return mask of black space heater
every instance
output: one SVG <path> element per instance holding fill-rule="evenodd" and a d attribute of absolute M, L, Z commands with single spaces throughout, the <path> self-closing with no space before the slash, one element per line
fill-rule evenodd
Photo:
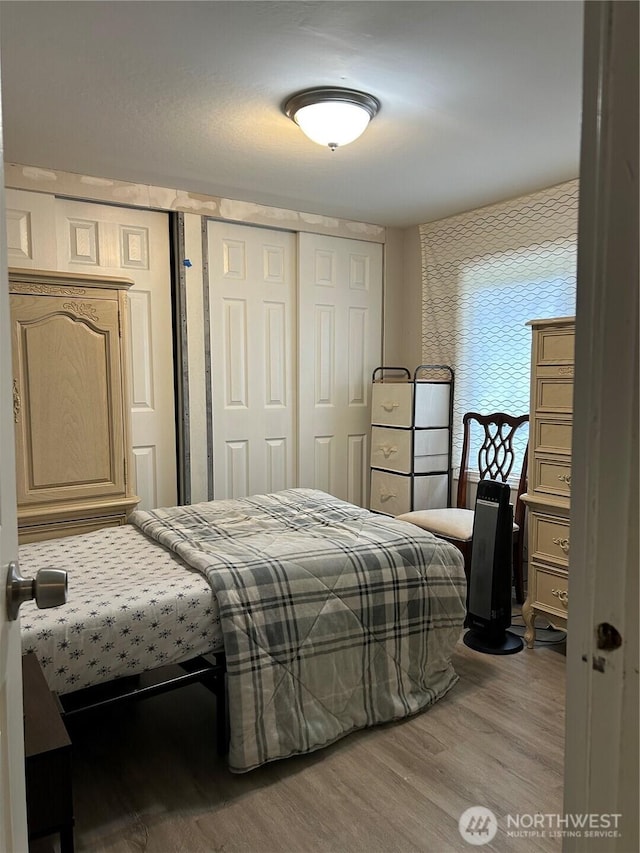
<path fill-rule="evenodd" d="M 523 649 L 522 639 L 507 630 L 511 625 L 511 590 L 512 568 L 513 508 L 510 503 L 510 487 L 506 484 L 483 479 L 478 485 L 473 527 L 472 554 L 467 593 L 467 618 L 465 624 L 469 629 L 463 637 L 464 644 L 475 650 L 490 654 L 513 654 Z"/>

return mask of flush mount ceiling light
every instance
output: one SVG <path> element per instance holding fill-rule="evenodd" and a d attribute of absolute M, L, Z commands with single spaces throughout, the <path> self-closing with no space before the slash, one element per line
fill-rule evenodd
<path fill-rule="evenodd" d="M 302 91 L 288 99 L 283 108 L 286 115 L 299 126 L 304 133 L 313 141 L 334 150 L 338 147 L 351 143 L 363 133 L 369 122 L 376 114 L 380 107 L 379 101 L 371 95 L 351 89 L 322 87 Z"/>

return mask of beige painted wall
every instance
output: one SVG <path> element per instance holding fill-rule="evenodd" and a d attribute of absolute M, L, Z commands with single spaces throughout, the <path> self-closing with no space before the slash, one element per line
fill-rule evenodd
<path fill-rule="evenodd" d="M 418 225 L 406 229 L 386 228 L 384 278 L 385 282 L 384 301 L 384 364 L 390 366 L 407 366 L 411 371 L 422 362 L 421 348 L 422 299 L 420 243 Z"/>
<path fill-rule="evenodd" d="M 405 361 L 414 368 L 423 362 L 422 349 L 422 266 L 419 227 L 417 225 L 403 230 L 403 250 L 405 266 L 404 273 L 405 299 L 405 320 L 403 346 Z"/>

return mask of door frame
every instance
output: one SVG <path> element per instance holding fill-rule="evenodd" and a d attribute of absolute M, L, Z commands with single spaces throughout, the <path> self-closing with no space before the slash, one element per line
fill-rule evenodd
<path fill-rule="evenodd" d="M 608 852 L 638 849 L 638 548 L 638 3 L 585 2 L 584 81 L 578 244 L 578 284 L 577 295 L 570 578 L 571 596 L 568 630 L 564 814 L 619 815 L 621 836 L 607 839 Z M 565 853 L 602 850 L 602 839 L 566 838 L 562 846 Z"/>
<path fill-rule="evenodd" d="M 28 849 L 27 832 L 21 656 L 20 620 L 8 621 L 5 598 L 8 564 L 18 559 L 17 512 L 15 478 L 15 456 L 12 396 L 11 346 L 4 182 L 3 162 L 0 157 L 0 454 L 0 555 L 0 673 L 0 849 L 20 853 Z M 0 152 L 3 151 L 2 127 L 0 123 Z"/>

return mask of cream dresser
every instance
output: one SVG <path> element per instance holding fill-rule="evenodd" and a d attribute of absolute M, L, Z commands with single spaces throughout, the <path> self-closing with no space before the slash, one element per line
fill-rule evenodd
<path fill-rule="evenodd" d="M 571 484 L 571 455 L 575 321 L 573 317 L 531 321 L 532 335 L 531 392 L 529 475 L 527 492 L 522 499 L 529 508 L 528 537 L 528 596 L 523 608 L 526 645 L 532 649 L 535 639 L 535 616 L 540 614 L 557 628 L 566 629 L 568 612 L 568 579 L 570 542 L 569 519 Z"/>
<path fill-rule="evenodd" d="M 126 279 L 25 270 L 9 270 L 13 375 L 13 408 L 15 432 L 19 540 L 26 543 L 122 524 L 139 500 L 133 493 L 130 481 L 130 410 L 127 381 L 127 357 L 126 290 L 134 283 Z"/>

